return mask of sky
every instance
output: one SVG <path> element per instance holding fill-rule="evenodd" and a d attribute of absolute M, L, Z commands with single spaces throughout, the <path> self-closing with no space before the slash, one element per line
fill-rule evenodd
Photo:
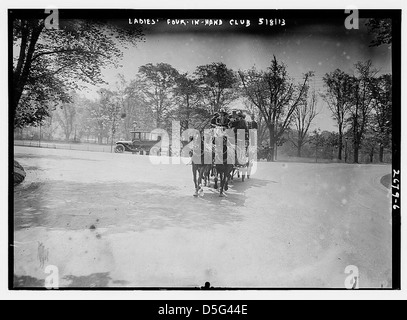
<path fill-rule="evenodd" d="M 173 25 L 164 19 L 153 25 L 144 26 L 145 41 L 125 50 L 121 68 L 103 70 L 104 79 L 111 84 L 116 82 L 118 73 L 123 74 L 127 80 L 133 79 L 137 73 L 139 67 L 148 63 L 168 63 L 180 71 L 193 73 L 197 66 L 217 62 L 222 62 L 235 71 L 248 69 L 254 66 L 258 69 L 264 70 L 268 67 L 273 56 L 286 64 L 290 76 L 300 82 L 303 74 L 309 71 L 315 71 L 315 76 L 310 86 L 318 90 L 323 90 L 323 83 L 322 79 L 325 74 L 333 71 L 338 68 L 353 75 L 355 62 L 371 59 L 375 68 L 382 73 L 391 73 L 391 50 L 388 46 L 370 47 L 371 37 L 365 25 L 367 20 L 359 19 L 359 30 L 349 30 L 345 28 L 344 20 L 336 19 L 332 20 L 326 19 L 313 20 L 305 19 L 285 20 L 286 26 L 258 26 L 258 19 L 251 19 L 249 28 L 246 21 L 231 21 L 234 25 L 230 26 L 230 19 L 222 19 L 222 26 L 205 26 L 202 20 L 199 26 L 191 26 L 191 21 L 186 25 Z M 335 131 L 335 124 L 323 100 L 319 98 L 318 107 L 320 112 L 312 129 L 318 128 L 331 131 Z M 97 88 L 92 88 L 89 94 L 95 94 Z M 128 24 L 128 21 L 121 21 Z"/>

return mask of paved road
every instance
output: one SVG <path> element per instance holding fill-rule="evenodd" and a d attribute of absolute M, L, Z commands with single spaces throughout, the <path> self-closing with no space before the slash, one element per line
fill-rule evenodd
<path fill-rule="evenodd" d="M 220 198 L 211 188 L 206 188 L 203 197 L 193 198 L 191 167 L 186 165 L 152 165 L 148 157 L 128 154 L 113 154 L 77 151 L 15 147 L 15 157 L 27 170 L 28 178 L 14 191 L 15 284 L 21 286 L 43 286 L 46 275 L 44 271 L 48 265 L 58 266 L 60 286 L 200 287 L 207 281 L 216 287 L 296 287 L 343 288 L 346 279 L 345 268 L 350 265 L 358 266 L 360 276 L 359 286 L 379 288 L 391 286 L 391 213 L 389 191 L 379 182 L 382 177 L 391 172 L 390 166 L 372 165 L 259 163 L 256 174 L 247 182 L 235 181 L 225 198 Z"/>

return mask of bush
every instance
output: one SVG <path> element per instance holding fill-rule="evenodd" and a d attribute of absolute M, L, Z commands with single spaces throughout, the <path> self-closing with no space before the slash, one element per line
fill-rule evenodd
<path fill-rule="evenodd" d="M 14 160 L 14 185 L 17 185 L 23 182 L 26 176 L 26 173 L 24 169 L 18 162 Z"/>

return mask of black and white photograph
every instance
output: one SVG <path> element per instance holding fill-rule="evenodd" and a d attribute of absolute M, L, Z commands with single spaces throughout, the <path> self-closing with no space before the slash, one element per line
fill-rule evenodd
<path fill-rule="evenodd" d="M 380 10 L 349 8 L 330 10 L 239 10 L 67 9 L 61 8 L 13 9 L 8 9 L 9 211 L 9 290 L 203 290 L 345 290 L 360 289 L 389 290 L 400 289 L 401 124 L 401 10 Z"/>

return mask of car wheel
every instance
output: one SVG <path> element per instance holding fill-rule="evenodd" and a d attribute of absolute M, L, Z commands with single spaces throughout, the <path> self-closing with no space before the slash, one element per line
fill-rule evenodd
<path fill-rule="evenodd" d="M 115 153 L 123 153 L 125 151 L 125 147 L 122 145 L 120 144 L 116 146 L 115 149 Z"/>

